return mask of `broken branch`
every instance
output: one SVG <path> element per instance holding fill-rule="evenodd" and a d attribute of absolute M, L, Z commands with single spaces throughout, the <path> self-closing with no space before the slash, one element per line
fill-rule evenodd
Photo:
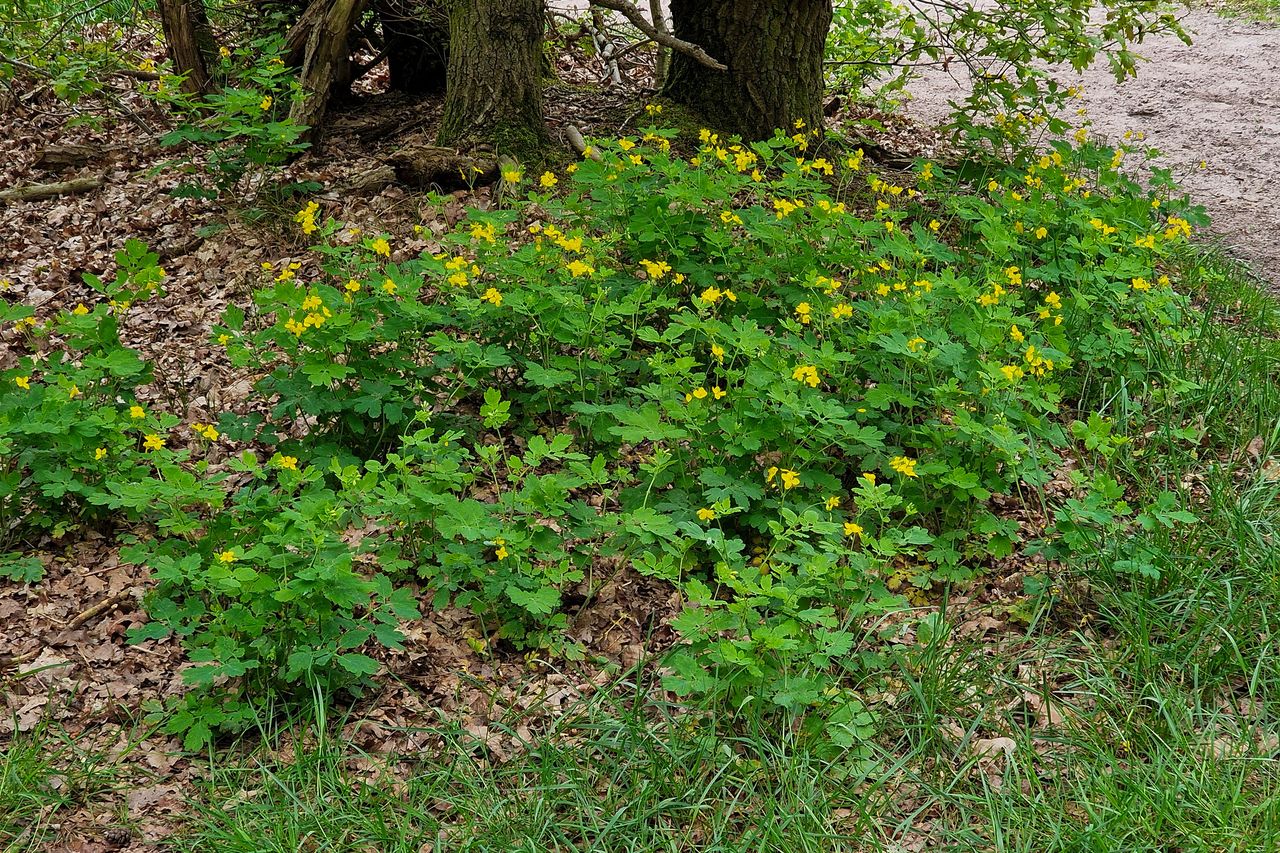
<path fill-rule="evenodd" d="M 660 31 L 653 26 L 636 6 L 626 0 L 591 0 L 592 5 L 619 12 L 623 15 L 646 36 L 661 45 L 688 55 L 703 65 L 721 71 L 728 70 L 727 66 L 707 54 L 702 47 L 678 38 L 668 33 Z"/>

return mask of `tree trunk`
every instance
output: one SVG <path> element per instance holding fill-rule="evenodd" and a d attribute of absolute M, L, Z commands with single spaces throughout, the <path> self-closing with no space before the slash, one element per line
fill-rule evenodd
<path fill-rule="evenodd" d="M 545 145 L 541 70 L 545 22 L 542 0 L 453 0 L 450 28 L 448 82 L 439 143 L 454 146 L 480 141 L 492 141 L 498 150 L 522 160 Z"/>
<path fill-rule="evenodd" d="M 445 92 L 448 61 L 449 28 L 448 11 L 443 0 L 378 0 L 377 11 L 381 24 L 390 72 L 390 88 L 413 94 Z"/>
<path fill-rule="evenodd" d="M 777 127 L 790 131 L 796 120 L 803 120 L 809 128 L 822 126 L 823 62 L 826 39 L 832 16 L 832 0 L 670 0 L 674 36 L 702 47 L 707 53 L 729 66 L 727 71 L 712 70 L 681 52 L 672 52 L 664 94 L 702 116 L 712 126 L 753 139 L 769 138 Z"/>
<path fill-rule="evenodd" d="M 213 53 L 214 41 L 203 0 L 159 0 L 159 10 L 168 54 L 173 64 L 175 73 L 184 77 L 181 89 L 190 94 L 199 94 L 209 90 L 208 62 Z"/>
<path fill-rule="evenodd" d="M 300 80 L 304 97 L 294 101 L 290 113 L 291 123 L 309 128 L 302 136 L 311 143 L 319 137 L 321 124 L 335 85 L 348 79 L 349 67 L 348 37 L 363 9 L 365 0 L 334 0 L 308 37 Z"/>

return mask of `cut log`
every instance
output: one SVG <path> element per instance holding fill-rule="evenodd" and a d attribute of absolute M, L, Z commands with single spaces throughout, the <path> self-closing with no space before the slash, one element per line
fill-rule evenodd
<path fill-rule="evenodd" d="M 89 176 L 61 182 L 23 185 L 0 191 L 0 202 L 22 202 L 90 191 L 103 186 L 103 178 L 99 176 Z"/>
<path fill-rule="evenodd" d="M 448 192 L 496 183 L 500 177 L 497 156 L 491 152 L 464 153 L 452 148 L 436 146 L 415 146 L 400 150 L 387 159 L 387 164 L 392 167 L 398 180 L 412 187 Z"/>
<path fill-rule="evenodd" d="M 49 145 L 42 150 L 33 165 L 38 169 L 59 172 L 69 169 L 81 168 L 106 156 L 109 150 L 102 146 L 90 144 L 69 144 L 65 145 Z"/>

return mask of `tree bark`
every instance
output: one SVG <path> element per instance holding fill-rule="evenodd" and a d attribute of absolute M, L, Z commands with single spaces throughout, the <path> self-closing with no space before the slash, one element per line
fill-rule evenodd
<path fill-rule="evenodd" d="M 393 90 L 419 94 L 445 92 L 448 63 L 449 28 L 448 11 L 443 0 L 379 0 L 376 8 L 380 20 L 390 71 L 390 86 Z"/>
<path fill-rule="evenodd" d="M 542 0 L 452 0 L 447 91 L 439 139 L 442 145 L 461 146 L 470 142 L 492 141 L 498 150 L 523 160 L 546 144 L 543 110 L 542 58 L 545 21 Z"/>
<path fill-rule="evenodd" d="M 753 139 L 769 138 L 777 127 L 790 131 L 800 119 L 811 129 L 822 126 L 823 57 L 832 15 L 832 0 L 670 0 L 674 36 L 697 45 L 728 66 L 728 71 L 716 71 L 679 52 L 672 52 L 664 94 L 702 116 L 712 126 Z"/>
<path fill-rule="evenodd" d="M 312 143 L 319 137 L 321 124 L 335 85 L 348 78 L 349 62 L 348 37 L 363 9 L 366 0 L 334 0 L 308 38 L 300 81 L 304 97 L 294 101 L 290 113 L 290 123 L 308 128 L 302 136 Z"/>
<path fill-rule="evenodd" d="M 159 0 L 159 8 L 167 51 L 172 62 L 176 73 L 183 76 L 182 90 L 192 95 L 209 91 L 210 81 L 208 64 L 213 52 L 214 41 L 203 0 Z"/>

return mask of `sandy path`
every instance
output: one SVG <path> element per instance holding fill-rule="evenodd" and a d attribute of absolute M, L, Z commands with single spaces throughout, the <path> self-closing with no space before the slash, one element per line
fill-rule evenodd
<path fill-rule="evenodd" d="M 1145 131 L 1146 142 L 1164 153 L 1154 165 L 1169 168 L 1197 202 L 1204 204 L 1226 246 L 1251 264 L 1280 293 L 1280 187 L 1274 171 L 1280 166 L 1280 27 L 1241 21 L 1198 10 L 1189 13 L 1183 21 L 1194 40 L 1190 48 L 1172 36 L 1149 39 L 1137 51 L 1149 61 L 1140 65 L 1137 78 L 1118 85 L 1103 65 L 1089 70 L 1079 77 L 1068 69 L 1061 79 L 1082 83 L 1094 131 L 1117 140 L 1127 131 Z M 965 81 L 932 71 L 910 87 L 914 98 L 906 110 L 914 117 L 930 122 L 941 121 L 948 114 L 947 100 L 963 98 Z"/>

